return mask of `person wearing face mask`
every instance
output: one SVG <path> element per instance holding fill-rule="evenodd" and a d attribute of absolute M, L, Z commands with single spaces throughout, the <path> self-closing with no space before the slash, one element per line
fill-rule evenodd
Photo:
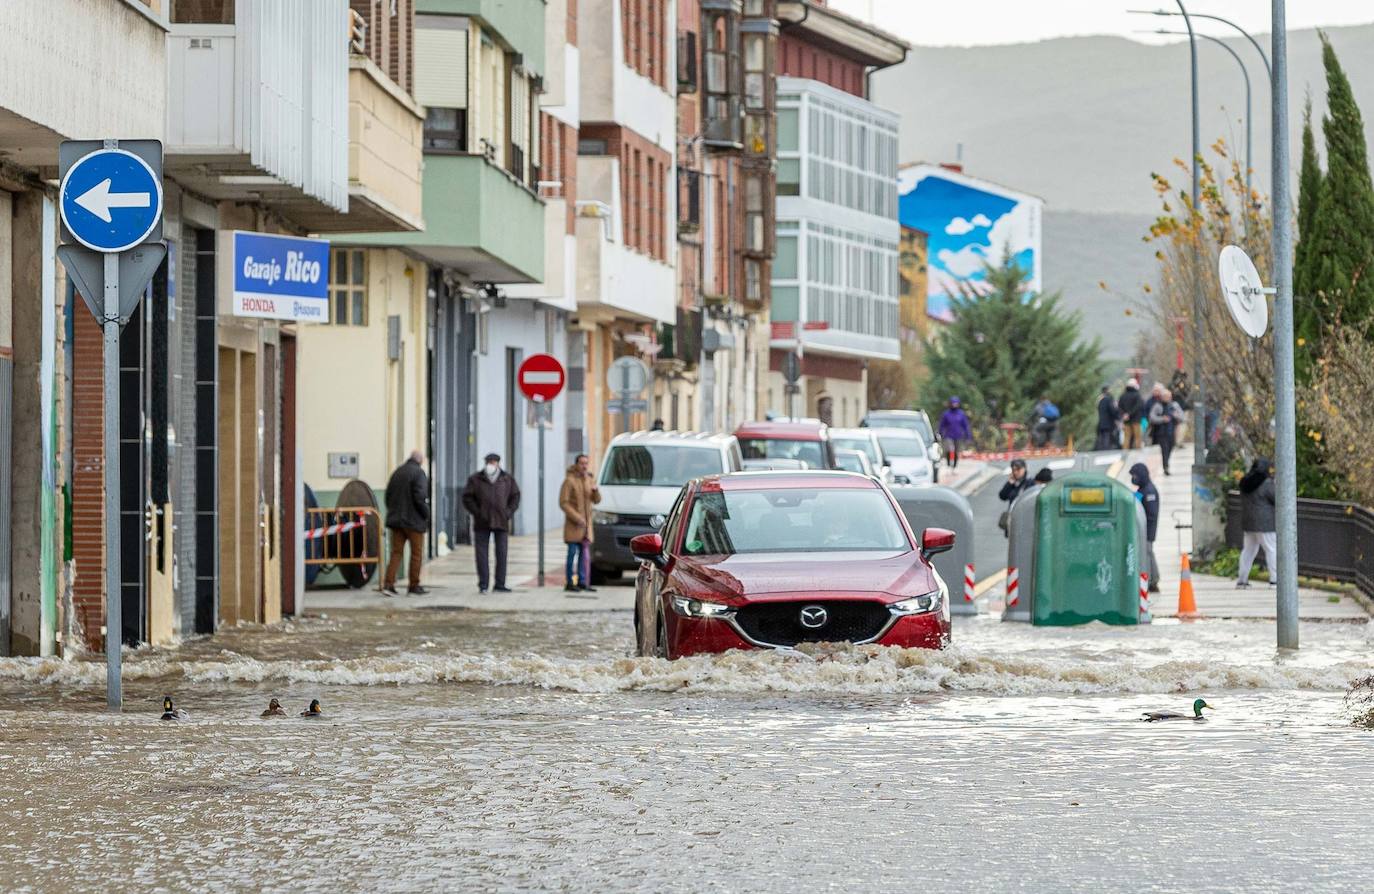
<path fill-rule="evenodd" d="M 490 452 L 485 458 L 484 468 L 472 474 L 467 481 L 462 500 L 463 506 L 473 518 L 473 543 L 480 593 L 487 594 L 489 581 L 493 583 L 492 592 L 505 593 L 513 592 L 506 585 L 508 535 L 512 520 L 520 502 L 520 490 L 514 478 L 500 466 L 500 455 Z M 488 544 L 495 539 L 495 570 L 494 581 L 490 574 Z"/>

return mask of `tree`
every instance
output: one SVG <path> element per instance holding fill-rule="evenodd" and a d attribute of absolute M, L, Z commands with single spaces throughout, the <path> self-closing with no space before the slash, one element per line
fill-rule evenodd
<path fill-rule="evenodd" d="M 950 396 L 959 396 L 974 425 L 976 439 L 985 445 L 998 444 L 1001 436 L 996 426 L 1002 421 L 1025 423 L 1038 399 L 1047 395 L 1061 408 L 1060 432 L 1089 439 L 1095 427 L 1095 405 L 1105 373 L 1098 340 L 1082 341 L 1079 315 L 1062 313 L 1058 307 L 1059 295 L 1028 295 L 1025 272 L 1009 255 L 999 266 L 987 266 L 983 288 L 964 285 L 953 301 L 954 322 L 935 340 L 926 343 L 926 361 L 930 376 L 924 391 L 926 409 L 936 415 Z"/>
<path fill-rule="evenodd" d="M 1301 271 L 1305 291 L 1297 302 L 1298 335 L 1316 350 L 1323 333 L 1340 324 L 1362 324 L 1374 316 L 1374 184 L 1371 179 L 1362 118 L 1348 80 L 1327 37 L 1322 34 L 1323 58 L 1326 71 L 1328 114 L 1322 119 L 1328 169 L 1321 183 L 1315 208 L 1311 210 L 1306 232 L 1301 232 L 1303 264 Z"/>
<path fill-rule="evenodd" d="M 1311 119 L 1312 111 L 1311 99 L 1309 95 L 1304 106 L 1304 125 L 1302 137 L 1302 153 L 1299 180 L 1297 222 L 1298 241 L 1295 251 L 1293 285 L 1296 295 L 1311 295 L 1311 247 L 1314 241 L 1308 237 L 1314 232 L 1316 212 L 1323 178 L 1317 153 Z"/>

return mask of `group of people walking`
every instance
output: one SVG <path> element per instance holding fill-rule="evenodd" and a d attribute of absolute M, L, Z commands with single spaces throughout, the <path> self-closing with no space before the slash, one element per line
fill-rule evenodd
<path fill-rule="evenodd" d="M 1176 443 L 1178 428 L 1184 420 L 1184 408 L 1171 388 L 1155 383 L 1148 398 L 1141 394 L 1138 379 L 1130 378 L 1119 397 L 1113 397 L 1109 386 L 1102 387 L 1097 407 L 1098 418 L 1095 450 L 1139 449 L 1145 436 L 1160 449 L 1163 473 L 1169 475 L 1170 458 Z"/>

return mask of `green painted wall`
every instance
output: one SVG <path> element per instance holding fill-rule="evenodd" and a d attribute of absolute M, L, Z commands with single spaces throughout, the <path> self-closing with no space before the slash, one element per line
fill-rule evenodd
<path fill-rule="evenodd" d="M 545 71 L 545 30 L 546 0 L 418 0 L 417 13 L 463 15 L 480 19 L 514 50 L 523 55 L 525 67 L 542 77 Z"/>

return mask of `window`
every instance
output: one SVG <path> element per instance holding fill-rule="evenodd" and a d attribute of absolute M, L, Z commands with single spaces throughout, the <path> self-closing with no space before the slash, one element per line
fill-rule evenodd
<path fill-rule="evenodd" d="M 749 174 L 745 181 L 745 207 L 746 251 L 761 253 L 767 249 L 765 188 L 763 178 L 760 174 Z"/>
<path fill-rule="evenodd" d="M 578 155 L 587 156 L 597 156 L 609 154 L 609 148 L 607 139 L 579 139 L 577 147 Z"/>
<path fill-rule="evenodd" d="M 171 23 L 176 24 L 235 24 L 235 0 L 175 0 L 171 9 Z"/>
<path fill-rule="evenodd" d="M 801 188 L 800 182 L 801 176 L 800 159 L 794 158 L 783 158 L 778 160 L 777 179 L 777 192 L 779 196 L 799 196 Z"/>
<path fill-rule="evenodd" d="M 423 138 L 425 150 L 464 152 L 467 147 L 467 110 L 458 108 L 446 108 L 428 107 L 426 115 Z"/>
<path fill-rule="evenodd" d="M 688 31 L 681 33 L 678 37 L 678 46 L 677 55 L 678 71 L 677 76 L 679 93 L 696 93 L 698 83 L 697 36 L 695 32 Z"/>
<path fill-rule="evenodd" d="M 331 312 L 331 322 L 336 325 L 367 326 L 366 279 L 366 251 L 359 249 L 333 249 L 331 263 L 333 271 L 333 280 L 329 288 Z"/>

